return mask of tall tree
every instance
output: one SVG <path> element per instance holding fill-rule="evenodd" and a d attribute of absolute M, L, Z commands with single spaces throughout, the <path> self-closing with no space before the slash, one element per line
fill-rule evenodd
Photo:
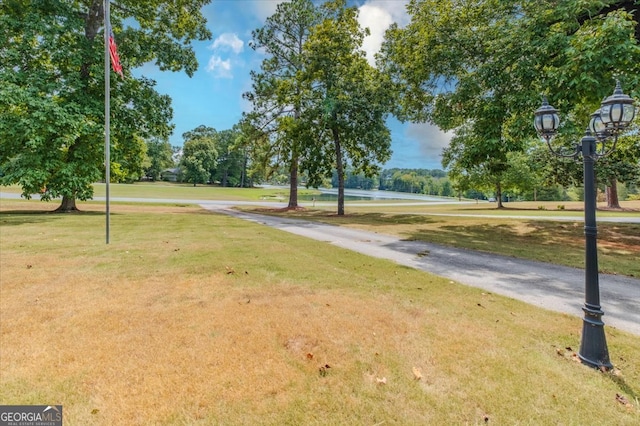
<path fill-rule="evenodd" d="M 183 134 L 183 151 L 180 164 L 183 169 L 182 173 L 186 182 L 192 182 L 194 187 L 199 183 L 207 183 L 211 180 L 212 174 L 216 167 L 218 154 L 216 147 L 216 140 L 219 133 L 213 128 L 202 125 L 193 130 Z"/>
<path fill-rule="evenodd" d="M 104 0 L 59 1 L 3 0 L 0 4 L 0 167 L 3 171 L 2 184 L 21 184 L 23 197 L 40 192 L 43 200 L 63 197 L 59 211 L 76 211 L 75 201 L 90 199 L 93 194 L 92 183 L 100 179 L 104 172 L 103 156 L 104 136 L 104 27 Z M 153 60 L 163 70 L 179 71 L 183 69 L 191 76 L 197 68 L 197 62 L 190 44 L 192 40 L 204 40 L 211 37 L 200 9 L 211 0 L 162 1 L 158 0 L 120 0 L 111 6 L 111 22 L 124 68 L 124 79 L 112 78 L 111 107 L 113 163 L 114 176 L 130 175 L 133 168 L 139 168 L 144 154 L 142 139 L 165 138 L 172 132 L 170 98 L 155 92 L 155 82 L 146 78 L 134 78 L 129 71 Z"/>
<path fill-rule="evenodd" d="M 245 98 L 252 102 L 253 111 L 245 117 L 255 128 L 264 133 L 265 137 L 254 139 L 263 143 L 260 149 L 253 152 L 263 154 L 265 162 L 273 159 L 284 160 L 288 164 L 290 191 L 288 208 L 293 209 L 298 207 L 297 193 L 300 155 L 305 141 L 303 132 L 298 131 L 301 115 L 306 107 L 304 98 L 306 90 L 300 77 L 304 65 L 303 56 L 303 47 L 310 34 L 310 30 L 319 21 L 319 12 L 311 0 L 293 0 L 278 5 L 275 14 L 269 17 L 263 27 L 254 31 L 252 47 L 256 49 L 263 49 L 268 56 L 262 63 L 260 72 L 250 72 L 253 82 L 252 91 L 244 94 Z"/>
<path fill-rule="evenodd" d="M 548 91 L 552 96 L 554 106 L 563 111 L 565 119 L 562 131 L 575 140 L 585 128 L 590 115 L 604 96 L 610 94 L 614 74 L 624 78 L 625 84 L 632 92 L 638 90 L 638 47 L 635 35 L 636 25 L 630 12 L 615 4 L 629 2 L 568 0 L 561 2 L 550 0 L 484 0 L 477 2 L 454 0 L 414 0 L 407 6 L 411 21 L 407 27 L 392 26 L 387 33 L 379 63 L 399 86 L 399 116 L 406 120 L 431 122 L 446 130 L 454 130 L 457 138 L 443 157 L 453 172 L 452 176 L 483 179 L 483 173 L 494 180 L 496 192 L 500 192 L 501 177 L 509 168 L 508 155 L 526 150 L 526 140 L 533 136 L 531 124 L 532 113 L 540 104 L 539 94 Z"/>
<path fill-rule="evenodd" d="M 242 181 L 245 164 L 245 158 L 244 149 L 239 145 L 240 131 L 240 127 L 237 125 L 231 129 L 218 132 L 216 139 L 216 149 L 218 153 L 217 164 L 211 180 L 219 181 L 221 186 L 225 187 L 230 186 L 242 186 Z"/>
<path fill-rule="evenodd" d="M 164 139 L 154 138 L 146 142 L 147 148 L 147 166 L 145 169 L 146 176 L 154 180 L 159 179 L 162 171 L 168 168 L 174 167 L 173 152 L 172 148 L 168 140 Z"/>
<path fill-rule="evenodd" d="M 367 62 L 362 46 L 363 39 L 369 30 L 360 28 L 357 18 L 358 9 L 346 6 L 346 0 L 335 0 L 325 3 L 322 7 L 325 18 L 313 31 L 304 48 L 306 64 L 304 74 L 305 79 L 310 82 L 313 102 L 313 107 L 306 110 L 304 115 L 307 131 L 315 135 L 312 142 L 307 144 L 304 165 L 311 182 L 318 181 L 322 175 L 330 175 L 332 167 L 336 169 L 338 176 L 338 215 L 344 215 L 344 186 L 346 165 L 350 164 L 356 174 L 361 173 L 368 177 L 374 176 L 379 170 L 379 164 L 386 162 L 390 157 L 390 132 L 386 125 L 386 119 L 391 108 L 391 89 L 385 76 Z"/>

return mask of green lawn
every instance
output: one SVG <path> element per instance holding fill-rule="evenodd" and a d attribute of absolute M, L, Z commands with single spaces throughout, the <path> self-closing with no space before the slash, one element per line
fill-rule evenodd
<path fill-rule="evenodd" d="M 207 185 L 198 185 L 164 182 L 140 182 L 133 184 L 109 184 L 110 197 L 167 199 L 202 200 L 243 201 L 288 201 L 289 190 L 274 188 L 225 188 Z M 106 184 L 96 183 L 94 187 L 94 196 L 99 197 L 104 197 Z M 0 192 L 20 193 L 21 189 L 16 185 L 10 186 L 0 186 Z M 318 194 L 318 191 L 301 189 L 300 193 Z"/>

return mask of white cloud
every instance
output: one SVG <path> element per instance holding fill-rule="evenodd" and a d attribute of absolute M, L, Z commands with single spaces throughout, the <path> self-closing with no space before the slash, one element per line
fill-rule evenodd
<path fill-rule="evenodd" d="M 280 0 L 245 0 L 247 10 L 253 11 L 253 14 L 260 20 L 265 22 L 266 18 L 274 14 L 279 3 L 283 3 L 289 1 L 289 0 L 284 1 Z"/>
<path fill-rule="evenodd" d="M 244 48 L 244 42 L 234 33 L 225 33 L 218 36 L 209 47 L 217 53 L 211 56 L 207 65 L 206 70 L 208 72 L 213 73 L 216 78 L 233 78 L 233 72 L 232 72 L 234 65 L 238 65 L 237 55 L 243 52 Z M 231 58 L 223 59 L 217 52 L 230 52 L 235 55 Z"/>
<path fill-rule="evenodd" d="M 214 43 L 209 47 L 214 50 L 219 50 L 226 51 L 230 50 L 237 54 L 241 53 L 244 47 L 244 43 L 236 34 L 232 33 L 224 33 L 215 39 Z"/>
<path fill-rule="evenodd" d="M 370 35 L 363 41 L 363 50 L 366 52 L 369 63 L 373 65 L 375 61 L 374 56 L 379 50 L 384 39 L 384 34 L 391 24 L 395 22 L 402 26 L 406 24 L 409 18 L 405 8 L 409 0 L 369 0 L 359 8 L 359 15 L 358 20 L 361 27 L 370 29 Z"/>
<path fill-rule="evenodd" d="M 210 59 L 205 71 L 213 73 L 215 77 L 220 78 L 233 78 L 231 60 L 222 60 L 221 56 L 214 55 Z"/>
<path fill-rule="evenodd" d="M 424 123 L 409 123 L 405 130 L 405 136 L 416 141 L 419 147 L 419 155 L 427 159 L 432 161 L 436 159 L 440 162 L 442 155 L 442 150 L 448 146 L 453 136 L 453 132 L 443 132 L 436 126 Z"/>

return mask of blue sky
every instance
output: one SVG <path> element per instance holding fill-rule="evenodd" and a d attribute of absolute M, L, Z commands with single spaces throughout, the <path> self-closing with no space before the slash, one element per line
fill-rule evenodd
<path fill-rule="evenodd" d="M 156 80 L 158 92 L 171 96 L 174 113 L 173 121 L 175 129 L 170 141 L 172 145 L 182 145 L 182 134 L 202 124 L 220 130 L 229 129 L 241 119 L 242 112 L 250 110 L 251 105 L 242 98 L 242 93 L 251 90 L 250 70 L 259 70 L 264 54 L 249 47 L 252 30 L 262 27 L 266 18 L 274 13 L 280 0 L 213 0 L 203 11 L 213 36 L 211 41 L 193 43 L 200 67 L 191 79 L 183 72 L 161 72 L 152 63 L 134 72 L 136 76 L 142 75 Z M 440 161 L 442 148 L 448 144 L 449 137 L 430 125 L 414 123 L 401 124 L 391 116 L 388 123 L 392 133 L 392 158 L 382 167 L 387 168 L 442 168 Z M 409 0 L 352 0 L 351 3 L 358 6 L 361 26 L 370 28 L 371 34 L 363 46 L 373 64 L 373 54 L 379 49 L 385 29 L 394 21 L 402 25 L 408 23 L 405 7 Z"/>

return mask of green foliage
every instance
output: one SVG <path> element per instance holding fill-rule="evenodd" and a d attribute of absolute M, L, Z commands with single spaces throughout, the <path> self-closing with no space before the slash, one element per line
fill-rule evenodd
<path fill-rule="evenodd" d="M 180 163 L 183 170 L 183 177 L 186 182 L 191 182 L 195 186 L 199 183 L 207 183 L 211 180 L 212 172 L 215 168 L 217 163 L 218 153 L 216 149 L 216 140 L 218 134 L 215 129 L 201 125 L 195 129 L 183 134 L 184 143 L 183 146 L 183 154 Z"/>
<path fill-rule="evenodd" d="M 144 174 L 144 166 L 147 159 L 146 154 L 147 146 L 145 142 L 141 137 L 135 135 L 130 138 L 123 138 L 111 147 L 111 182 L 122 182 L 131 183 L 140 180 Z"/>
<path fill-rule="evenodd" d="M 377 177 L 367 177 L 362 174 L 354 173 L 351 168 L 347 168 L 345 175 L 344 187 L 350 189 L 358 189 L 369 190 L 378 189 L 379 186 Z M 338 179 L 338 175 L 336 170 L 333 171 L 331 182 L 331 187 L 338 187 L 339 184 Z"/>
<path fill-rule="evenodd" d="M 614 151 L 609 155 L 599 160 L 596 164 L 597 179 L 600 181 L 618 181 L 631 184 L 636 184 L 640 183 L 640 136 L 639 132 L 640 128 L 636 125 L 628 135 L 620 137 Z"/>
<path fill-rule="evenodd" d="M 395 169 L 386 169 L 381 172 L 380 177 L 380 189 L 401 192 L 417 193 L 442 196 L 455 196 L 453 188 L 445 172 L 441 170 L 413 169 Z"/>
<path fill-rule="evenodd" d="M 445 130 L 454 130 L 456 135 L 443 154 L 443 161 L 458 189 L 494 187 L 499 196 L 503 185 L 512 187 L 515 182 L 526 183 L 523 161 L 513 162 L 515 154 L 528 151 L 527 140 L 533 138 L 532 117 L 540 102 L 539 93 L 548 93 L 552 104 L 563 112 L 563 124 L 557 142 L 570 144 L 582 135 L 590 114 L 605 96 L 611 93 L 614 77 L 620 78 L 627 92 L 637 98 L 640 90 L 640 48 L 638 44 L 638 25 L 633 16 L 638 5 L 630 7 L 630 2 L 568 0 L 563 2 L 552 1 L 483 0 L 478 2 L 463 2 L 456 0 L 414 0 L 407 6 L 411 21 L 406 27 L 391 26 L 378 59 L 379 66 L 391 76 L 398 93 L 396 114 L 403 120 L 428 121 Z M 637 156 L 628 160 L 613 158 L 618 170 L 600 171 L 607 180 L 632 173 L 633 167 L 620 165 L 624 161 L 637 168 Z M 576 174 L 572 170 L 568 173 L 543 173 L 542 180 L 572 180 Z M 572 168 L 558 165 L 555 159 L 544 172 Z"/>
<path fill-rule="evenodd" d="M 0 167 L 3 171 L 2 184 L 20 184 L 23 197 L 29 198 L 33 193 L 40 193 L 43 201 L 63 196 L 63 205 L 75 206 L 75 199 L 91 199 L 93 192 L 90 184 L 100 179 L 104 172 L 104 13 L 102 1 L 77 2 L 6 0 L 0 3 L 0 140 Z M 190 42 L 211 38 L 199 9 L 210 0 L 186 0 L 179 2 L 152 0 L 121 0 L 111 10 L 111 21 L 124 69 L 125 79 L 112 78 L 111 102 L 111 173 L 116 181 L 134 181 L 142 175 L 145 147 L 143 140 L 168 137 L 172 129 L 170 99 L 156 92 L 154 81 L 144 78 L 134 78 L 129 71 L 153 60 L 161 68 L 176 71 L 184 69 L 190 76 L 198 66 Z"/>
<path fill-rule="evenodd" d="M 248 182 L 243 182 L 245 172 L 246 160 L 247 162 L 244 148 L 237 145 L 239 138 L 241 138 L 240 133 L 239 126 L 236 126 L 232 129 L 218 132 L 216 139 L 216 149 L 218 153 L 217 164 L 214 172 L 212 176 L 212 180 L 220 183 L 221 186 L 226 187 L 244 186 Z"/>
<path fill-rule="evenodd" d="M 160 179 L 160 173 L 165 169 L 174 167 L 173 152 L 172 148 L 169 142 L 158 138 L 154 138 L 146 142 L 147 150 L 147 157 L 145 169 L 145 175 L 153 180 L 157 180 Z"/>

